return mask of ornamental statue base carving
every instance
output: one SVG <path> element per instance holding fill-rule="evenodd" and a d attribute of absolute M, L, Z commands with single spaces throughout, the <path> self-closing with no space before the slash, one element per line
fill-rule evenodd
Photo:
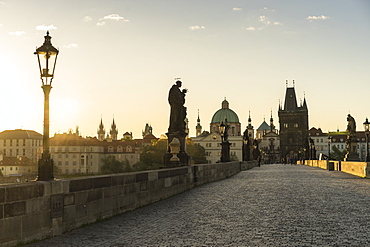
<path fill-rule="evenodd" d="M 168 138 L 168 148 L 167 152 L 164 157 L 164 166 L 167 167 L 184 166 L 189 165 L 190 158 L 188 154 L 186 152 L 186 139 L 187 133 L 183 132 L 173 132 L 171 133 L 166 133 L 166 134 Z M 174 162 L 170 160 L 173 156 L 172 152 L 171 154 L 171 149 L 169 145 L 174 140 L 172 139 L 177 138 L 180 142 L 180 148 L 179 152 L 177 155 L 178 159 L 179 157 L 179 162 Z"/>

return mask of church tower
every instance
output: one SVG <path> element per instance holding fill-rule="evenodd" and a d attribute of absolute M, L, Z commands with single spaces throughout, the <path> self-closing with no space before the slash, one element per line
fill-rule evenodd
<path fill-rule="evenodd" d="M 199 110 L 198 108 L 198 115 L 196 129 L 196 137 L 202 134 L 202 127 L 200 123 Z"/>
<path fill-rule="evenodd" d="M 101 141 L 103 141 L 105 137 L 105 133 L 106 134 L 104 126 L 102 122 L 102 118 L 101 120 L 101 124 L 100 122 L 99 128 L 97 132 L 98 136 L 98 140 Z"/>
<path fill-rule="evenodd" d="M 113 123 L 112 123 L 110 131 L 110 135 L 112 140 L 117 140 L 118 134 L 118 128 L 117 130 L 116 125 L 113 117 Z"/>
<path fill-rule="evenodd" d="M 309 136 L 308 111 L 306 100 L 304 97 L 304 103 L 299 106 L 298 107 L 294 85 L 294 80 L 293 83 L 293 87 L 288 87 L 287 85 L 284 106 L 285 107 L 279 106 L 279 110 L 278 112 L 280 128 L 280 158 L 291 158 L 296 159 L 301 158 L 298 153 L 305 148 Z"/>
<path fill-rule="evenodd" d="M 248 123 L 247 129 L 248 131 L 248 135 L 250 139 L 254 139 L 254 127 L 252 126 L 252 122 L 250 114 L 250 110 L 249 112 Z"/>
<path fill-rule="evenodd" d="M 270 131 L 272 132 L 276 132 L 275 127 L 273 122 L 272 111 L 271 109 L 270 125 Z"/>

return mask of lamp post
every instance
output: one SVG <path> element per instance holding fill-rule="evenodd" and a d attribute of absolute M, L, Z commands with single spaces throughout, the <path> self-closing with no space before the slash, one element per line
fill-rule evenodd
<path fill-rule="evenodd" d="M 332 147 L 330 147 L 332 140 L 332 136 L 328 136 L 328 159 L 329 161 L 331 157 L 330 156 L 330 148 Z"/>
<path fill-rule="evenodd" d="M 369 123 L 368 118 L 365 119 L 367 120 L 363 123 L 366 137 L 366 157 L 365 161 L 367 162 L 370 161 L 369 154 L 369 137 L 370 129 L 369 131 L 370 125 L 370 121 Z"/>
<path fill-rule="evenodd" d="M 43 151 L 42 156 L 38 163 L 38 181 L 46 181 L 54 179 L 53 172 L 53 162 L 50 155 L 49 148 L 49 96 L 52 86 L 51 86 L 54 75 L 55 67 L 58 54 L 59 50 L 52 46 L 51 41 L 51 37 L 49 36 L 49 32 L 47 32 L 44 42 L 34 53 L 37 57 L 39 66 L 40 76 L 42 83 L 42 87 L 44 94 L 44 117 L 43 140 Z"/>
<path fill-rule="evenodd" d="M 221 146 L 222 147 L 221 154 L 221 162 L 229 162 L 230 160 L 230 144 L 228 140 L 228 134 L 229 124 L 228 126 L 227 121 L 225 118 L 225 123 L 223 122 L 220 123 L 219 129 L 221 136 L 221 141 L 222 139 Z"/>

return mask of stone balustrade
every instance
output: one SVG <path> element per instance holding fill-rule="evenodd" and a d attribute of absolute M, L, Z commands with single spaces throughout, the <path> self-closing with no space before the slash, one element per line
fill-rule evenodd
<path fill-rule="evenodd" d="M 18 244 L 59 235 L 63 233 L 100 220 L 104 219 L 156 202 L 206 183 L 212 182 L 232 176 L 242 170 L 246 170 L 256 166 L 256 162 L 230 162 L 224 163 L 197 165 L 148 171 L 74 178 L 45 182 L 34 182 L 0 185 L 0 246 L 14 246 Z"/>

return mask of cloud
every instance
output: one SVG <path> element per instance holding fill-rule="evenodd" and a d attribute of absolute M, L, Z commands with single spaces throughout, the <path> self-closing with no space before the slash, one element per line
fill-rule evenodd
<path fill-rule="evenodd" d="M 86 16 L 83 18 L 83 22 L 88 22 L 92 21 L 92 18 L 90 16 Z"/>
<path fill-rule="evenodd" d="M 243 8 L 235 7 L 231 10 L 236 11 L 241 11 L 242 9 Z"/>
<path fill-rule="evenodd" d="M 17 31 L 13 32 L 9 32 L 9 35 L 18 36 L 20 36 L 26 34 L 26 32 L 22 31 Z"/>
<path fill-rule="evenodd" d="M 274 22 L 273 25 L 284 25 L 280 22 Z"/>
<path fill-rule="evenodd" d="M 107 23 L 103 22 L 99 22 L 95 25 L 99 26 L 103 26 Z"/>
<path fill-rule="evenodd" d="M 259 21 L 263 23 L 264 25 L 268 26 L 270 23 L 269 19 L 268 21 L 266 17 L 267 16 L 260 16 L 259 19 Z"/>
<path fill-rule="evenodd" d="M 43 24 L 43 25 L 36 26 L 36 30 L 41 30 L 46 31 L 51 30 L 55 29 L 53 30 L 57 29 L 57 27 L 53 25 L 51 25 L 47 26 Z"/>
<path fill-rule="evenodd" d="M 62 46 L 65 48 L 77 48 L 78 46 L 78 44 L 73 43 L 71 44 Z"/>
<path fill-rule="evenodd" d="M 193 25 L 195 26 L 190 26 L 189 28 L 191 31 L 205 29 L 205 26 Z"/>
<path fill-rule="evenodd" d="M 2 25 L 4 24 L 0 24 L 0 27 L 4 26 Z"/>
<path fill-rule="evenodd" d="M 119 16 L 121 15 L 115 14 L 112 14 L 105 16 L 99 20 L 112 20 L 116 21 L 129 22 L 129 20 L 125 19 L 126 18 Z"/>
<path fill-rule="evenodd" d="M 312 20 L 325 20 L 330 18 L 330 17 L 322 15 L 320 16 L 309 16 L 305 19 Z"/>
<path fill-rule="evenodd" d="M 5 2 L 1 1 L 0 0 L 0 5 L 5 5 Z"/>
<path fill-rule="evenodd" d="M 255 31 L 256 29 L 256 28 L 251 26 L 247 28 L 246 29 L 246 30 L 251 31 Z"/>
<path fill-rule="evenodd" d="M 273 9 L 270 9 L 266 7 L 263 7 L 265 8 L 259 10 L 264 11 L 269 11 L 274 12 L 277 10 Z"/>

